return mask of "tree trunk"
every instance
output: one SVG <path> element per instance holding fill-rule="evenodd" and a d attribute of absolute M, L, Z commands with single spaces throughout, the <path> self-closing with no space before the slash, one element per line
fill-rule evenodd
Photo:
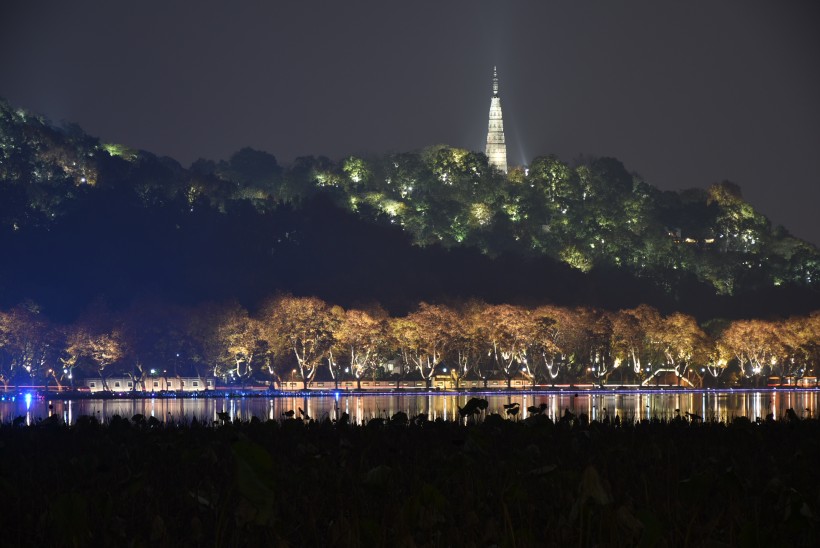
<path fill-rule="evenodd" d="M 101 381 L 102 386 L 104 391 L 109 392 L 110 390 L 108 386 L 107 382 L 103 374 L 103 369 L 99 369 L 99 373 Z"/>
<path fill-rule="evenodd" d="M 57 386 L 57 391 L 60 392 L 62 391 L 62 384 L 61 384 L 59 379 L 56 374 L 52 370 L 52 376 L 54 379 Z"/>

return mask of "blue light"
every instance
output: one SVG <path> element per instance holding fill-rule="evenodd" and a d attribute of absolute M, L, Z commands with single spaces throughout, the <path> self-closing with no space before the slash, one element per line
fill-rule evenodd
<path fill-rule="evenodd" d="M 335 401 L 338 401 L 340 397 L 340 395 L 338 391 L 334 392 Z"/>
<path fill-rule="evenodd" d="M 26 404 L 26 408 L 27 410 L 30 409 L 31 404 L 32 396 L 29 392 L 24 395 L 24 399 Z"/>

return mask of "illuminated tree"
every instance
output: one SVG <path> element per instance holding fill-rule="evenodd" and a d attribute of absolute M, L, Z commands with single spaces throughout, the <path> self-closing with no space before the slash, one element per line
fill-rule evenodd
<path fill-rule="evenodd" d="M 331 343 L 328 349 L 326 358 L 329 371 L 337 389 L 343 372 L 343 363 L 337 359 L 339 356 L 346 357 L 344 349 L 339 353 L 336 337 L 340 325 L 344 319 L 345 315 L 345 311 L 339 306 L 331 306 L 330 309 L 329 327 L 331 336 Z"/>
<path fill-rule="evenodd" d="M 82 363 L 82 357 L 86 354 L 85 350 L 88 345 L 86 341 L 89 337 L 88 331 L 75 322 L 75 323 L 63 329 L 64 344 L 63 351 L 60 357 L 60 361 L 70 380 L 73 380 L 75 375 L 74 371 L 79 369 Z M 103 387 L 107 390 L 107 386 L 103 378 Z"/>
<path fill-rule="evenodd" d="M 614 363 L 611 346 L 612 336 L 612 330 L 610 318 L 611 314 L 605 311 L 593 309 L 585 309 L 581 312 L 586 318 L 589 345 L 588 354 L 588 361 L 592 376 L 596 379 L 607 379 L 614 370 Z"/>
<path fill-rule="evenodd" d="M 553 371 L 557 372 L 556 367 L 564 368 L 570 376 L 577 379 L 592 376 L 605 375 L 607 370 L 605 363 L 609 355 L 609 329 L 606 316 L 594 310 L 582 308 L 568 309 L 554 308 L 550 313 L 555 322 L 554 343 L 559 353 L 553 366 Z"/>
<path fill-rule="evenodd" d="M 566 356 L 563 348 L 565 331 L 571 322 L 566 309 L 550 306 L 541 306 L 532 311 L 533 329 L 533 337 L 530 348 L 530 353 L 533 357 L 533 363 L 538 364 L 544 368 L 545 375 L 550 381 L 557 378 L 565 361 Z M 540 356 L 540 361 L 536 359 Z"/>
<path fill-rule="evenodd" d="M 366 160 L 352 156 L 350 156 L 342 162 L 342 170 L 347 177 L 347 181 L 346 188 L 349 192 L 359 188 L 367 187 L 371 182 L 373 175 L 372 168 Z"/>
<path fill-rule="evenodd" d="M 621 310 L 611 315 L 610 319 L 612 327 L 612 347 L 614 360 L 613 367 L 617 369 L 622 366 L 630 369 L 634 374 L 638 374 L 642 371 L 641 362 L 646 335 L 638 315 L 632 310 Z"/>
<path fill-rule="evenodd" d="M 96 364 L 105 389 L 108 390 L 104 378 L 104 372 L 111 366 L 122 358 L 122 348 L 119 335 L 115 330 L 109 333 L 96 333 L 90 334 L 83 340 L 82 344 L 84 345 L 83 354 Z"/>
<path fill-rule="evenodd" d="M 202 371 L 209 370 L 213 376 L 245 383 L 252 378 L 259 361 L 259 357 L 265 350 L 262 334 L 262 326 L 258 320 L 249 316 L 247 311 L 236 302 L 227 303 L 206 303 L 190 311 L 185 311 L 184 328 L 188 343 L 185 355 L 187 361 L 197 369 L 198 375 L 202 376 Z"/>
<path fill-rule="evenodd" d="M 270 384 L 283 383 L 292 370 L 292 365 L 295 360 L 292 356 L 289 338 L 279 328 L 279 312 L 276 299 L 271 299 L 262 304 L 256 316 L 260 327 L 260 351 Z"/>
<path fill-rule="evenodd" d="M 772 358 L 779 353 L 778 341 L 771 323 L 759 320 L 739 320 L 731 323 L 725 331 L 720 336 L 719 343 L 737 359 L 742 374 L 748 378 L 752 377 L 756 379 L 765 374 L 770 367 Z"/>
<path fill-rule="evenodd" d="M 18 306 L 6 312 L 0 311 L 0 379 L 6 391 L 11 380 L 30 380 L 55 375 L 46 366 L 49 353 L 54 351 L 55 343 L 52 330 L 48 323 L 41 315 L 38 306 L 29 303 Z"/>
<path fill-rule="evenodd" d="M 734 292 L 736 284 L 746 278 L 765 277 L 759 256 L 767 244 L 771 230 L 769 221 L 743 200 L 739 186 L 727 181 L 711 185 L 708 191 L 708 203 L 717 205 L 719 211 L 715 224 L 716 243 L 729 261 L 724 262 L 722 271 L 719 276 L 727 288 L 727 293 Z"/>
<path fill-rule="evenodd" d="M 221 376 L 230 375 L 231 379 L 239 380 L 243 384 L 252 377 L 254 370 L 255 358 L 260 350 L 261 332 L 261 326 L 258 320 L 249 316 L 246 310 L 237 304 L 230 304 L 223 309 L 219 324 L 217 325 L 216 336 L 222 350 L 220 362 L 225 366 Z"/>
<path fill-rule="evenodd" d="M 335 332 L 335 339 L 339 352 L 347 355 L 350 371 L 357 382 L 357 388 L 361 388 L 361 379 L 370 374 L 374 374 L 386 357 L 388 340 L 388 316 L 384 310 L 377 308 L 372 310 L 361 310 L 351 309 L 346 311 Z"/>
<path fill-rule="evenodd" d="M 686 374 L 693 361 L 697 359 L 702 363 L 706 363 L 711 350 L 711 345 L 707 336 L 700 328 L 693 317 L 679 313 L 675 313 L 663 319 L 656 334 L 659 345 L 662 349 L 667 365 L 674 370 L 680 384 L 681 378 Z"/>
<path fill-rule="evenodd" d="M 14 374 L 13 361 L 13 357 L 15 350 L 13 346 L 14 328 L 14 324 L 11 314 L 0 310 L 0 380 L 4 385 L 4 391 L 8 391 L 8 386 Z"/>
<path fill-rule="evenodd" d="M 641 379 L 652 375 L 663 366 L 664 361 L 663 346 L 663 318 L 655 308 L 647 305 L 641 305 L 625 312 L 637 320 L 644 338 L 640 354 L 635 354 L 637 359 L 633 361 L 633 371 L 638 374 Z"/>
<path fill-rule="evenodd" d="M 574 181 L 575 175 L 569 166 L 554 156 L 540 157 L 534 158 L 530 165 L 528 180 L 542 194 L 545 201 L 549 203 L 556 203 L 564 205 L 577 199 L 578 184 Z"/>
<path fill-rule="evenodd" d="M 806 318 L 806 327 L 805 331 L 806 337 L 804 341 L 804 348 L 806 359 L 807 368 L 812 370 L 813 375 L 817 375 L 817 368 L 820 363 L 820 311 L 815 311 Z"/>
<path fill-rule="evenodd" d="M 420 303 L 418 309 L 404 317 L 392 319 L 391 331 L 398 345 L 403 362 L 410 368 L 417 370 L 429 387 L 432 378 L 448 346 L 452 344 L 453 334 L 453 327 L 457 321 L 457 315 L 450 309 L 443 306 Z"/>
<path fill-rule="evenodd" d="M 718 378 L 728 369 L 728 365 L 733 356 L 730 350 L 723 345 L 720 340 L 711 340 L 711 351 L 708 355 L 703 367 L 705 372 L 709 374 L 714 379 Z"/>
<path fill-rule="evenodd" d="M 268 311 L 263 315 L 268 328 L 279 334 L 296 359 L 297 372 L 305 390 L 314 378 L 322 361 L 326 359 L 333 344 L 333 335 L 335 328 L 336 317 L 332 314 L 331 307 L 317 297 L 297 297 L 286 295 L 276 298 L 267 305 Z"/>
<path fill-rule="evenodd" d="M 776 368 L 781 376 L 804 376 L 813 364 L 813 353 L 817 346 L 820 334 L 816 330 L 818 322 L 816 314 L 814 317 L 790 317 L 773 325 L 774 334 L 778 342 L 776 349 L 780 351 L 778 355 L 771 357 L 772 369 Z"/>
<path fill-rule="evenodd" d="M 123 356 L 123 348 L 119 332 L 115 330 L 105 330 L 89 320 L 81 318 L 67 329 L 65 341 L 65 356 L 62 360 L 63 365 L 70 371 L 76 368 L 83 360 L 90 365 L 95 368 L 105 391 L 110 391 L 107 381 L 108 371 L 112 365 L 119 361 Z"/>
<path fill-rule="evenodd" d="M 511 387 L 512 376 L 520 369 L 529 377 L 533 375 L 527 355 L 527 349 L 534 336 L 534 325 L 529 311 L 520 306 L 506 305 L 488 305 L 481 313 L 478 319 L 479 325 L 479 333 L 488 349 L 496 369 L 506 378 L 508 388 Z"/>
<path fill-rule="evenodd" d="M 456 387 L 458 389 L 462 380 L 472 370 L 486 382 L 487 377 L 484 365 L 486 361 L 486 349 L 480 336 L 479 330 L 481 310 L 488 305 L 477 301 L 471 301 L 455 313 L 454 323 L 450 327 L 450 343 L 446 351 L 446 360 L 451 365 L 450 372 Z"/>

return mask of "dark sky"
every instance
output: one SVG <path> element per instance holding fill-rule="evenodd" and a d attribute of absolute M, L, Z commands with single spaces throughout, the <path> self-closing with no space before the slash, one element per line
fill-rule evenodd
<path fill-rule="evenodd" d="M 335 159 L 351 153 L 408 151 L 439 142 L 484 151 L 492 66 L 498 64 L 510 162 L 513 166 L 547 153 L 571 162 L 581 155 L 615 156 L 659 188 L 677 190 L 727 179 L 740 184 L 748 202 L 796 235 L 820 245 L 820 2 L 779 0 L 599 2 L 368 1 L 290 2 L 248 1 L 33 2 L 10 0 L 0 4 L 0 97 L 55 121 L 73 121 L 107 142 L 119 142 L 178 159 L 185 166 L 199 157 L 219 159 L 246 145 L 269 151 L 285 164 L 301 154 L 323 154 Z"/>

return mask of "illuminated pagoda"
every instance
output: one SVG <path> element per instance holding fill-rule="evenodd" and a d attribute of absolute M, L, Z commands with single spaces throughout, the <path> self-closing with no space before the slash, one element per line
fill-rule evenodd
<path fill-rule="evenodd" d="M 494 166 L 502 172 L 507 173 L 507 157 L 501 106 L 499 94 L 499 85 L 496 67 L 494 67 L 493 78 L 493 95 L 491 99 L 486 149 L 486 154 L 489 160 L 490 165 Z"/>

